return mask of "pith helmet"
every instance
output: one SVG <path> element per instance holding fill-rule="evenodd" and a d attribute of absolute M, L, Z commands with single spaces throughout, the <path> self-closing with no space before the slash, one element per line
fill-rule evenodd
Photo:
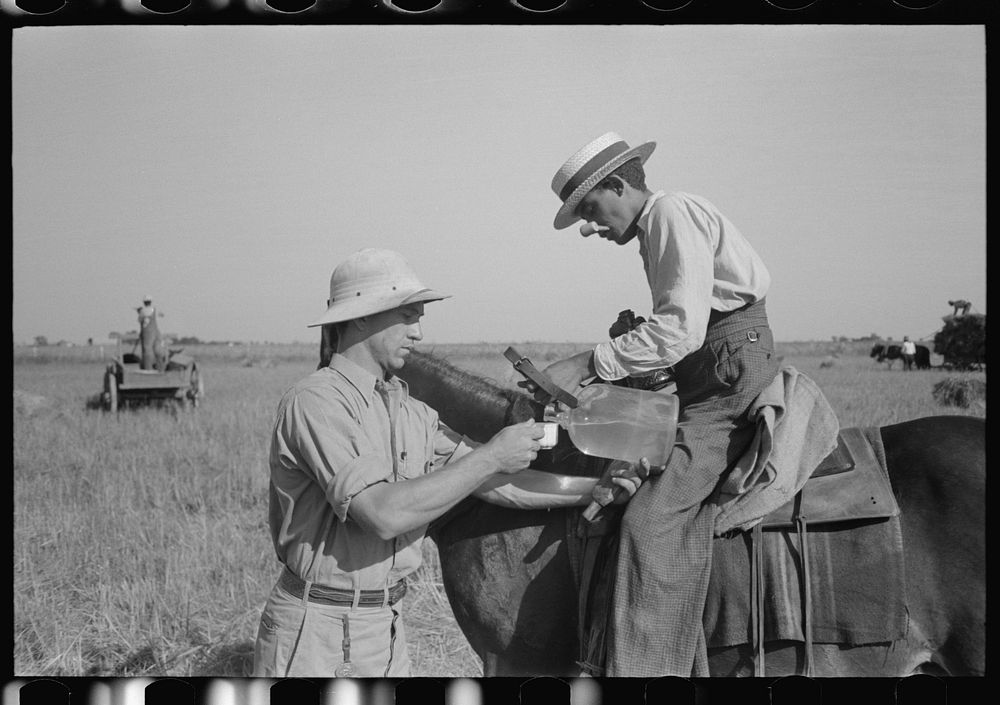
<path fill-rule="evenodd" d="M 331 276 L 328 308 L 324 315 L 306 327 L 312 327 L 345 321 L 389 310 L 405 304 L 434 301 L 449 298 L 450 295 L 433 290 L 422 284 L 403 257 L 395 251 L 375 248 L 365 248 L 354 253 L 335 268 Z"/>
<path fill-rule="evenodd" d="M 634 158 L 639 158 L 644 164 L 655 148 L 656 142 L 647 142 L 632 149 L 617 133 L 608 132 L 594 140 L 579 150 L 562 165 L 552 180 L 551 188 L 563 203 L 554 220 L 554 228 L 559 229 L 567 228 L 580 218 L 573 213 L 583 197 L 613 171 L 626 162 Z"/>

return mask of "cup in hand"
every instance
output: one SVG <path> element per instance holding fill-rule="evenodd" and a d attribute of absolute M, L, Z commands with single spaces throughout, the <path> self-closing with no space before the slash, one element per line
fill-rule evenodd
<path fill-rule="evenodd" d="M 541 423 L 542 428 L 543 426 L 544 435 L 539 441 L 541 448 L 546 449 L 550 449 L 557 445 L 559 424 L 552 422 Z"/>

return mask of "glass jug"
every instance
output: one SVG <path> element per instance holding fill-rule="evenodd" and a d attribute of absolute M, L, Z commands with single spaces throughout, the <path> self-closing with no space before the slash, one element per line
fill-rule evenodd
<path fill-rule="evenodd" d="M 645 456 L 653 467 L 664 465 L 672 450 L 675 441 L 680 401 L 675 394 L 649 391 L 600 383 L 585 386 L 577 395 L 578 406 L 572 409 L 565 409 L 554 414 L 551 419 L 567 430 L 573 444 L 583 453 L 592 456 L 636 462 Z"/>

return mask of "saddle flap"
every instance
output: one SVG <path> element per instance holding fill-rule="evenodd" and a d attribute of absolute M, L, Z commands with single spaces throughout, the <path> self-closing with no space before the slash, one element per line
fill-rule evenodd
<path fill-rule="evenodd" d="M 760 526 L 765 529 L 787 529 L 795 525 L 797 517 L 804 518 L 808 524 L 817 524 L 864 519 L 882 519 L 898 515 L 899 509 L 886 473 L 861 429 L 849 428 L 841 431 L 835 451 L 819 465 L 796 496 L 764 518 Z"/>
<path fill-rule="evenodd" d="M 839 434 L 836 447 L 817 467 L 810 476 L 810 479 L 814 478 L 827 476 L 849 471 L 854 468 L 855 464 L 853 457 L 848 449 L 842 434 Z"/>

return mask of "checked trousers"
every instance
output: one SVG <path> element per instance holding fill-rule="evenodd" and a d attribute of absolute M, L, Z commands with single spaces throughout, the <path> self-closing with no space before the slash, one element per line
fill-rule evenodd
<path fill-rule="evenodd" d="M 674 367 L 680 411 L 675 447 L 663 473 L 645 482 L 627 505 L 621 523 L 619 552 L 608 626 L 608 649 L 605 675 L 614 677 L 709 676 L 702 618 L 710 575 L 716 508 L 704 503 L 724 474 L 744 452 L 755 434 L 755 426 L 745 417 L 748 407 L 780 371 L 763 300 L 724 315 L 713 311 L 704 345 Z"/>

